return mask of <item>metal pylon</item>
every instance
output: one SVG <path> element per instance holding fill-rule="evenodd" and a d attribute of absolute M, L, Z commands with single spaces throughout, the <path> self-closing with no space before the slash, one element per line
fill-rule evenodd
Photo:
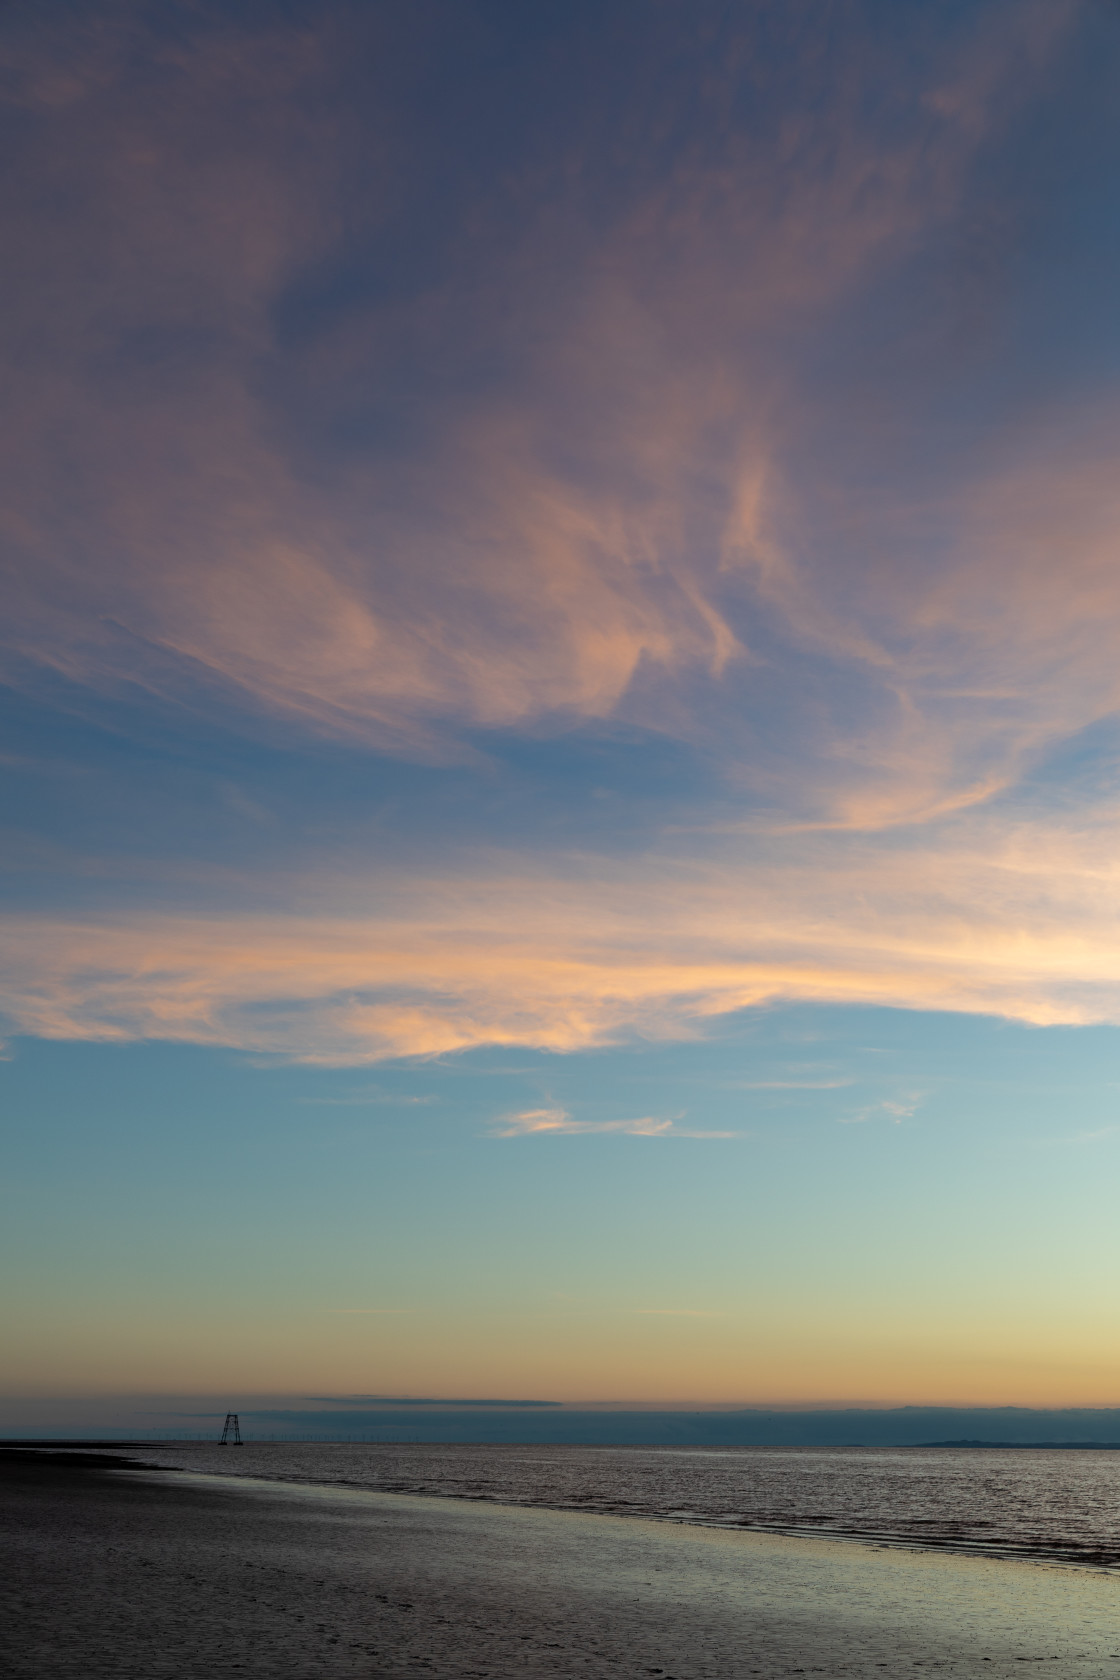
<path fill-rule="evenodd" d="M 240 1433 L 238 1413 L 228 1412 L 226 1416 L 219 1445 L 231 1444 L 238 1445 L 243 1444 Z"/>

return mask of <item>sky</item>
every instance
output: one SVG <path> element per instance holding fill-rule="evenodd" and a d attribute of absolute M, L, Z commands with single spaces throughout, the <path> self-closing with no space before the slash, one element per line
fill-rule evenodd
<path fill-rule="evenodd" d="M 3 1339 L 0 1422 L 131 1418 L 143 1409 L 381 1396 L 725 1407 L 1120 1406 L 1120 1031 L 1120 202 L 1120 8 L 1103 0 L 412 0 L 11 1 L 0 16 L 2 715 Z"/>

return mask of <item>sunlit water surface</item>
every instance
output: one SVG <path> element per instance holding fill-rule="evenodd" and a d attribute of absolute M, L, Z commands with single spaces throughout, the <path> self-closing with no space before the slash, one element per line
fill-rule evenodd
<path fill-rule="evenodd" d="M 153 1465 L 279 1480 L 796 1534 L 810 1534 L 1120 1569 L 1120 1452 L 1022 1449 L 626 1448 L 249 1442 L 239 1449 L 201 1443 L 168 1443 L 129 1452 Z"/>

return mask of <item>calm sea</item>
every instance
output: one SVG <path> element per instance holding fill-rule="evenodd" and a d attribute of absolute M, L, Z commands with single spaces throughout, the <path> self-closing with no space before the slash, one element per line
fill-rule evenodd
<path fill-rule="evenodd" d="M 669 1448 L 472 1446 L 251 1442 L 240 1448 L 172 1442 L 126 1451 L 152 1465 L 266 1479 L 637 1517 L 665 1521 L 860 1540 L 1120 1569 L 1120 1452 L 1084 1450 L 988 1449 Z"/>

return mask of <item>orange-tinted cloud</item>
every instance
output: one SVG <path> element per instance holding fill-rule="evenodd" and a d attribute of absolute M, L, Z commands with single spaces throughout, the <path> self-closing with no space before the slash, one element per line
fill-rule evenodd
<path fill-rule="evenodd" d="M 503 1116 L 495 1125 L 491 1135 L 507 1138 L 545 1133 L 574 1135 L 609 1134 L 664 1138 L 675 1137 L 723 1139 L 738 1135 L 728 1131 L 706 1131 L 679 1127 L 675 1119 L 646 1116 L 612 1121 L 587 1121 L 575 1119 L 568 1111 L 556 1107 L 523 1111 Z"/>
<path fill-rule="evenodd" d="M 513 858 L 471 878 L 393 880 L 394 915 L 125 913 L 79 920 L 46 915 L 9 920 L 5 940 L 2 1005 L 13 1030 L 48 1037 L 106 1039 L 152 1038 L 227 1045 L 321 1063 L 355 1064 L 400 1056 L 428 1056 L 486 1045 L 526 1045 L 566 1052 L 640 1035 L 654 1039 L 694 1036 L 721 1014 L 776 1000 L 808 1000 L 999 1014 L 1036 1024 L 1120 1021 L 1120 964 L 1111 930 L 1120 902 L 1110 817 L 1092 829 L 1008 828 L 993 820 L 965 819 L 930 843 L 903 845 L 839 834 L 757 840 L 751 863 L 650 861 L 640 868 L 602 862 L 551 874 Z M 353 904 L 370 892 L 352 881 L 338 891 Z"/>
<path fill-rule="evenodd" d="M 932 62 L 909 125 L 887 135 L 859 116 L 860 89 L 883 73 L 872 39 L 856 31 L 826 93 L 786 124 L 778 154 L 739 131 L 720 105 L 752 64 L 748 30 L 713 98 L 712 120 L 658 180 L 636 173 L 606 227 L 594 228 L 581 190 L 569 184 L 537 202 L 510 243 L 488 249 L 484 212 L 467 276 L 483 300 L 463 323 L 469 350 L 503 355 L 508 377 L 468 400 L 448 397 L 427 362 L 417 373 L 423 447 L 337 451 L 327 464 L 300 451 L 298 414 L 268 391 L 284 375 L 331 420 L 375 399 L 399 341 L 443 344 L 456 291 L 437 285 L 388 309 L 346 313 L 303 348 L 278 344 L 275 311 L 305 274 L 336 257 L 347 216 L 337 130 L 313 117 L 338 73 L 346 32 L 212 30 L 174 49 L 147 43 L 159 75 L 136 76 L 136 40 L 108 23 L 61 81 L 54 38 L 16 63 L 16 96 L 38 119 L 7 214 L 21 235 L 5 357 L 14 407 L 3 442 L 12 469 L 6 519 L 18 560 L 7 601 L 12 680 L 42 667 L 99 691 L 150 692 L 237 714 L 428 758 L 460 755 L 459 730 L 615 715 L 675 733 L 705 733 L 724 677 L 743 660 L 759 600 L 842 657 L 876 663 L 900 718 L 868 744 L 874 772 L 852 765 L 841 789 L 820 778 L 819 808 L 858 825 L 958 805 L 1002 784 L 1019 744 L 978 749 L 979 772 L 929 719 L 904 658 L 854 612 L 831 607 L 814 569 L 790 558 L 768 528 L 767 485 L 779 485 L 806 397 L 773 343 L 811 325 L 952 212 L 967 159 L 1022 84 L 1030 85 L 1070 7 L 1023 5 L 988 22 L 960 60 Z M 393 173 L 391 137 L 372 129 L 360 213 L 363 228 L 380 229 L 407 185 Z M 44 180 L 72 195 L 69 217 L 43 219 Z M 748 737 L 717 724 L 732 761 L 749 754 Z M 576 143 L 557 180 L 578 183 L 587 162 Z M 521 327 L 511 340 L 505 320 L 512 291 Z M 839 592 L 858 603 L 859 576 Z"/>
<path fill-rule="evenodd" d="M 709 85 L 706 119 L 652 172 L 634 135 L 674 132 L 675 105 L 638 110 L 608 210 L 594 194 L 597 134 L 579 132 L 543 184 L 529 172 L 460 204 L 441 266 L 412 281 L 318 316 L 305 301 L 389 230 L 411 188 L 391 113 L 363 132 L 362 193 L 345 193 L 345 143 L 322 112 L 346 54 L 346 30 L 216 29 L 169 48 L 107 23 L 60 69 L 55 35 L 10 57 L 12 98 L 29 122 L 4 209 L 16 233 L 4 355 L 9 374 L 6 639 L 11 681 L 32 686 L 44 670 L 94 694 L 158 696 L 304 745 L 315 734 L 437 761 L 471 754 L 470 732 L 613 719 L 700 743 L 733 792 L 716 817 L 702 807 L 671 861 L 502 859 L 472 873 L 450 837 L 444 872 L 393 881 L 394 917 L 354 914 L 364 883 L 342 883 L 331 912 L 126 912 L 15 921 L 8 944 L 4 1007 L 17 1030 L 59 1037 L 166 1037 L 349 1063 L 515 1042 L 566 1051 L 632 1034 L 687 1035 L 716 1015 L 778 997 L 992 1011 L 1035 1022 L 1116 1019 L 1120 974 L 1103 928 L 1114 907 L 1106 812 L 1079 832 L 979 812 L 1049 749 L 1117 708 L 1116 409 L 1103 401 L 1075 428 L 1073 400 L 1047 434 L 1010 423 L 967 468 L 866 494 L 812 449 L 825 389 L 797 350 L 953 220 L 978 148 L 1038 84 L 1076 5 L 1027 4 L 987 9 L 979 33 L 913 70 L 890 123 L 868 116 L 864 96 L 889 70 L 871 33 L 856 29 L 840 58 L 798 60 L 799 96 L 764 139 L 733 117 L 738 90 L 756 76 L 748 29 Z M 879 433 L 854 404 L 827 436 Z M 734 809 L 739 788 L 767 805 L 765 824 Z"/>

